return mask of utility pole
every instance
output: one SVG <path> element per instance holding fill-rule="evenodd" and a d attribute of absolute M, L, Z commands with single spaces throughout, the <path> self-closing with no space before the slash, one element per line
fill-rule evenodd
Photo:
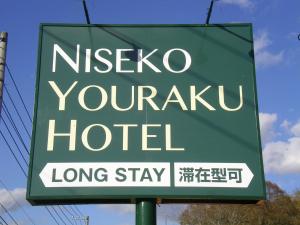
<path fill-rule="evenodd" d="M 6 57 L 7 39 L 8 35 L 7 32 L 0 32 L 0 116 L 1 114 L 2 108 L 3 94 L 4 76 L 6 61 Z"/>
<path fill-rule="evenodd" d="M 85 223 L 85 225 L 89 225 L 89 216 L 82 216 L 84 217 L 77 216 L 73 216 L 73 219 L 76 220 L 83 220 Z"/>

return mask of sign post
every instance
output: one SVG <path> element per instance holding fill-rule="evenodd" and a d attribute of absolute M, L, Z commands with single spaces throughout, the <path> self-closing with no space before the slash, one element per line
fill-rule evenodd
<path fill-rule="evenodd" d="M 156 200 L 154 199 L 138 199 L 136 203 L 136 225 L 156 225 Z"/>
<path fill-rule="evenodd" d="M 27 198 L 33 204 L 100 203 L 125 203 L 136 202 L 137 224 L 155 224 L 156 202 L 158 198 L 161 203 L 186 202 L 255 202 L 265 198 L 265 188 L 259 128 L 256 89 L 252 29 L 251 24 L 193 25 L 85 25 L 41 24 L 35 103 L 35 109 Z"/>

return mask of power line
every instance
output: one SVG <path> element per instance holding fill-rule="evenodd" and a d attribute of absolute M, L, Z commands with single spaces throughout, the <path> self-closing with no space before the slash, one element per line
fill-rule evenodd
<path fill-rule="evenodd" d="M 1 130 L 0 129 L 1 135 L 4 139 L 6 143 L 14 157 L 18 164 L 22 170 L 25 176 L 27 177 L 27 176 L 24 169 L 21 165 L 21 164 L 14 153 L 10 146 L 9 147 L 7 139 L 4 136 Z M 63 221 L 64 224 L 66 224 L 54 207 L 52 207 L 52 208 L 57 216 L 58 216 L 61 221 Z M 68 217 L 66 215 L 61 209 L 62 208 L 59 208 L 62 213 L 66 218 L 68 221 L 69 222 L 72 224 L 72 223 Z M 3 121 L 7 129 L 8 129 L 7 125 L 4 119 L 3 120 Z M 16 142 L 15 143 L 16 145 L 19 150 L 20 150 Z M 28 164 L 27 165 L 28 167 Z M 57 223 L 57 220 L 56 221 Z"/>
<path fill-rule="evenodd" d="M 16 147 L 22 158 L 27 166 L 28 166 L 28 163 L 26 159 L 21 150 L 16 142 L 16 141 L 11 132 L 7 124 L 3 118 L 2 120 L 8 132 Z"/>
<path fill-rule="evenodd" d="M 78 215 L 76 214 L 71 213 L 69 209 L 63 205 L 62 204 L 62 208 L 64 208 L 67 213 L 68 211 L 68 213 L 71 217 L 75 215 Z M 71 208 L 71 207 L 70 206 L 70 208 Z"/>
<path fill-rule="evenodd" d="M 72 205 L 68 205 L 70 209 L 70 210 L 67 208 L 68 207 L 63 205 L 60 207 L 64 208 L 67 213 L 68 211 L 68 214 L 72 217 L 76 216 L 80 216 L 81 215 L 77 213 L 79 212 L 77 212 L 73 209 Z M 75 219 L 74 222 L 75 220 L 75 224 L 77 224 Z M 81 220 L 80 223 L 81 225 Z"/>
<path fill-rule="evenodd" d="M 60 225 L 52 213 L 46 205 L 45 208 L 48 212 L 52 218 L 56 223 L 58 225 Z"/>
<path fill-rule="evenodd" d="M 86 1 L 84 0 L 82 0 L 84 11 L 87 23 L 88 24 L 90 24 L 90 19 L 88 10 L 86 5 Z"/>
<path fill-rule="evenodd" d="M 65 213 L 61 208 L 59 205 L 58 208 L 67 220 L 71 225 L 73 225 L 73 224 L 66 214 Z"/>
<path fill-rule="evenodd" d="M 25 142 L 22 137 L 12 117 L 8 110 L 6 105 L 4 101 L 3 104 L 3 110 L 5 114 L 9 120 L 11 125 L 15 131 L 15 132 L 17 135 L 20 141 L 28 154 L 29 154 L 29 151 L 25 143 Z"/>
<path fill-rule="evenodd" d="M 0 129 L 0 134 L 4 140 L 6 144 L 13 156 L 16 161 L 21 169 L 25 177 L 27 177 L 27 175 L 24 169 L 17 158 L 12 149 L 8 143 L 7 139 L 6 139 L 1 130 Z M 60 225 L 57 221 L 56 219 L 51 212 L 47 207 L 45 207 L 48 212 L 49 212 L 50 216 L 54 219 L 57 224 L 58 225 Z M 62 220 L 65 225 L 67 224 L 61 219 L 61 218 L 57 212 L 54 208 L 53 206 L 52 208 L 58 217 Z"/>
<path fill-rule="evenodd" d="M 29 156 L 29 151 L 22 137 L 14 121 L 7 106 L 4 103 L 5 113 L 5 114 L 18 137 L 23 146 L 28 154 Z M 28 130 L 12 97 L 9 91 L 6 87 L 4 84 L 4 86 L 5 90 L 9 98 L 14 109 L 17 114 L 19 119 L 29 138 L 30 139 L 31 139 L 31 135 L 30 135 Z M 25 108 L 27 115 L 31 122 L 32 122 L 32 120 L 29 114 L 29 112 L 21 95 L 16 83 L 8 66 L 6 65 L 7 69 L 16 89 L 21 100 L 24 108 Z M 0 133 L 6 144 L 13 155 L 15 160 L 16 160 L 26 178 L 27 176 L 25 170 L 22 166 L 16 155 L 14 153 L 8 141 L 5 137 L 1 130 L 1 132 Z M 4 123 L 9 133 L 21 155 L 27 166 L 28 166 L 28 164 L 23 154 L 22 154 L 18 144 L 16 142 L 6 122 L 3 120 Z M 67 224 L 65 222 L 54 207 L 51 207 L 59 219 L 65 224 Z M 56 224 L 60 225 L 59 224 L 57 220 L 47 206 L 46 209 L 49 213 L 51 217 L 55 220 Z M 59 208 L 62 214 L 66 217 L 68 221 L 72 224 L 72 223 L 61 208 Z M 76 206 L 76 210 L 81 214 L 82 214 L 80 211 Z M 77 212 L 76 215 L 78 215 Z"/>
<path fill-rule="evenodd" d="M 66 223 L 58 213 L 55 208 L 56 207 L 51 207 L 52 209 L 60 220 L 62 221 L 64 225 L 68 225 Z"/>
<path fill-rule="evenodd" d="M 0 214 L 0 219 L 7 225 L 8 225 L 8 224 Z"/>
<path fill-rule="evenodd" d="M 5 141 L 10 150 L 18 164 L 22 171 L 25 176 L 26 178 L 27 176 L 27 175 L 25 171 L 21 165 L 19 161 L 13 152 L 6 139 L 1 130 L 0 129 L 0 133 L 2 137 Z M 54 207 L 51 207 L 55 213 L 64 224 L 66 225 L 66 224 L 59 214 L 58 213 Z M 45 207 L 48 212 L 49 212 L 50 216 L 54 219 L 57 224 L 58 225 L 60 225 L 57 221 L 53 215 L 47 207 Z"/>
<path fill-rule="evenodd" d="M 70 205 L 70 208 L 74 211 L 76 215 L 84 216 L 80 209 L 75 205 Z M 73 208 L 74 206 L 74 210 Z"/>
<path fill-rule="evenodd" d="M 10 192 L 4 182 L 0 179 L 0 183 L 1 183 L 5 190 L 10 196 L 14 201 L 16 205 L 20 208 L 25 216 L 31 223 L 35 225 L 35 223 L 31 217 L 29 215 L 24 209 L 21 205 L 15 198 L 11 192 L 11 190 Z"/>
<path fill-rule="evenodd" d="M 20 168 L 25 176 L 27 177 L 27 175 L 24 169 L 20 163 L 12 149 L 9 144 L 7 140 L 3 134 L 1 130 L 0 129 L 0 134 L 4 140 L 6 144 L 13 156 Z"/>
<path fill-rule="evenodd" d="M 10 94 L 10 93 L 6 87 L 6 85 L 4 85 L 4 88 L 12 104 L 14 109 L 17 114 L 20 121 L 21 121 L 22 125 L 24 128 L 29 138 L 30 138 L 30 136 L 29 132 L 26 127 L 24 122 L 15 104 Z"/>
<path fill-rule="evenodd" d="M 18 224 L 14 218 L 10 213 L 4 206 L 0 201 L 0 205 L 8 215 L 13 222 L 17 225 L 18 225 Z"/>
<path fill-rule="evenodd" d="M 69 205 L 69 206 L 73 213 L 77 216 L 83 216 L 83 214 L 76 205 Z M 81 220 L 79 220 L 79 223 L 81 224 L 84 222 Z M 76 224 L 76 219 L 75 222 Z"/>
<path fill-rule="evenodd" d="M 32 122 L 32 119 L 30 115 L 29 111 L 26 106 L 24 101 L 21 95 L 18 87 L 13 77 L 10 69 L 7 64 L 6 62 L 6 67 L 9 75 L 11 79 L 12 80 L 17 92 L 19 97 L 21 100 L 23 107 L 24 107 L 28 117 L 31 122 Z"/>
<path fill-rule="evenodd" d="M 0 134 L 4 140 L 6 144 L 13 156 L 17 163 L 21 169 L 25 177 L 27 178 L 27 175 L 24 169 L 17 158 L 12 149 L 8 143 L 7 139 L 6 139 L 1 130 L 0 129 Z M 58 225 L 60 225 L 49 209 L 46 207 L 45 207 L 48 212 L 53 219 L 57 224 Z M 61 218 L 54 208 L 52 206 L 52 208 L 58 217 L 61 219 Z M 62 220 L 65 225 L 67 224 Z"/>
<path fill-rule="evenodd" d="M 77 220 L 73 218 L 74 222 L 75 225 L 77 225 Z M 80 222 L 79 222 L 80 224 L 82 223 Z"/>
<path fill-rule="evenodd" d="M 73 209 L 70 204 L 69 206 L 71 210 L 71 212 L 66 206 L 62 205 L 62 209 L 63 207 L 66 211 L 67 212 L 68 212 L 71 217 L 72 217 L 74 221 L 74 224 L 77 225 L 77 222 L 74 218 L 76 216 L 78 216 L 77 212 L 73 210 Z"/>
<path fill-rule="evenodd" d="M 70 208 L 73 213 L 73 214 L 78 215 L 78 214 L 73 208 L 71 204 L 70 207 Z"/>
<path fill-rule="evenodd" d="M 21 136 L 19 131 L 14 122 L 14 121 L 9 112 L 6 105 L 4 105 L 5 109 L 4 111 L 6 116 L 10 120 L 11 124 L 15 130 L 15 131 L 17 134 L 28 154 L 29 156 L 29 152 Z M 27 176 L 27 175 L 24 168 L 22 166 L 18 159 L 14 153 L 7 140 L 1 130 L 0 129 L 0 133 L 10 151 L 13 154 L 14 158 L 18 164 L 22 171 L 25 176 L 26 178 Z M 29 137 L 31 140 L 31 138 L 27 130 L 23 121 L 20 116 L 16 107 L 7 89 L 6 88 L 6 92 L 7 92 L 12 103 L 19 117 L 19 118 L 22 122 L 23 126 L 26 130 Z M 60 225 L 54 216 L 48 208 L 49 207 L 45 207 L 48 212 L 57 225 Z M 63 222 L 65 225 L 65 223 L 55 209 L 52 207 L 55 213 Z M 3 118 L 3 121 L 11 136 L 11 133 L 8 128 L 6 123 Z M 19 150 L 19 148 L 15 141 L 14 142 L 18 148 Z M 14 140 L 13 136 L 12 139 Z M 29 165 L 27 164 L 26 164 L 27 166 Z"/>
<path fill-rule="evenodd" d="M 80 212 L 78 213 L 82 216 L 85 216 L 83 214 L 75 204 L 74 207 L 75 208 L 77 212 Z"/>
<path fill-rule="evenodd" d="M 212 11 L 214 3 L 216 0 L 211 0 L 210 6 L 208 10 L 206 21 L 206 24 L 209 24 Z"/>

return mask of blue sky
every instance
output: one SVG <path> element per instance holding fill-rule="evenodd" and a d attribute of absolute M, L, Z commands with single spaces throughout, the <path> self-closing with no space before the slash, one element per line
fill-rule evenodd
<path fill-rule="evenodd" d="M 300 188 L 300 69 L 299 63 L 300 57 L 300 41 L 296 38 L 300 32 L 300 17 L 299 12 L 300 4 L 298 0 L 283 1 L 279 0 L 266 1 L 262 0 L 221 0 L 216 2 L 210 23 L 252 22 L 254 28 L 256 68 L 261 129 L 263 144 L 263 152 L 266 174 L 266 178 L 276 183 L 285 190 L 290 193 Z M 14 77 L 20 88 L 23 97 L 31 113 L 33 105 L 39 24 L 47 22 L 56 23 L 85 23 L 81 0 L 34 0 L 24 1 L 10 0 L 1 2 L 1 9 L 0 30 L 9 32 L 9 36 L 7 56 L 7 63 Z M 87 0 L 90 15 L 92 23 L 105 24 L 197 24 L 204 23 L 210 0 L 188 0 L 184 1 L 174 0 L 154 0 L 150 1 L 138 0 L 115 0 L 105 1 Z M 26 180 L 3 141 L 0 139 L 0 178 L 23 207 L 32 217 L 37 224 L 54 224 L 44 209 L 39 207 L 31 207 L 24 199 Z M 91 216 L 91 224 L 122 225 L 134 224 L 134 206 L 92 206 L 79 206 L 83 213 Z M 15 205 L 0 182 L 0 202 L 7 206 L 20 224 L 30 224 L 21 209 Z M 159 224 L 165 224 L 166 215 L 168 215 L 168 224 L 174 223 L 171 219 L 179 207 L 174 206 L 168 207 L 162 206 L 159 210 Z M 17 100 L 16 95 L 12 82 L 6 73 L 6 84 L 16 101 L 17 106 L 21 109 L 21 103 Z M 26 118 L 25 111 L 21 110 L 27 127 L 31 127 L 30 121 Z M 9 219 L 0 209 L 0 214 Z M 26 144 L 28 147 L 30 143 L 27 137 Z M 8 103 L 6 92 L 4 101 Z M 5 130 L 1 122 L 0 129 Z"/>

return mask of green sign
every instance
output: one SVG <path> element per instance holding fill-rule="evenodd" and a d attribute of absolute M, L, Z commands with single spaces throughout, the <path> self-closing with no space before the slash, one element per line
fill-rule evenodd
<path fill-rule="evenodd" d="M 178 201 L 255 201 L 265 198 L 264 179 L 257 106 L 253 49 L 252 28 L 250 24 L 205 25 L 67 25 L 45 24 L 41 26 L 36 87 L 35 109 L 27 199 L 33 204 L 79 202 L 128 202 L 138 198 L 158 198 L 163 202 Z"/>

